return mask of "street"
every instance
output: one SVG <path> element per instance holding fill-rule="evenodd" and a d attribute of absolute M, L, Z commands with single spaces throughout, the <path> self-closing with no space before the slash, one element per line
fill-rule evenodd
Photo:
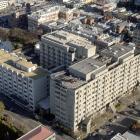
<path fill-rule="evenodd" d="M 120 133 L 122 134 L 128 130 L 130 130 L 130 126 L 135 122 L 139 120 L 140 120 L 140 102 L 139 97 L 134 105 L 134 101 L 132 97 L 130 102 L 130 98 L 124 98 L 123 101 L 124 103 L 129 104 L 127 108 L 126 108 L 122 111 L 115 114 L 116 117 L 106 122 L 104 125 L 100 127 L 98 131 L 96 132 L 91 133 L 86 140 L 110 140 L 115 134 Z"/>
<path fill-rule="evenodd" d="M 17 105 L 7 97 L 2 94 L 0 94 L 0 101 L 3 101 L 6 107 L 5 112 L 6 115 L 7 113 L 10 117 L 11 115 L 11 117 L 13 121 L 16 126 L 21 126 L 25 129 L 24 130 L 25 133 L 31 130 L 41 124 L 40 122 L 33 119 L 33 117 L 32 113 L 27 111 L 28 110 L 25 110 Z M 67 135 L 62 133 L 62 135 L 59 135 L 58 132 L 55 131 L 56 135 L 56 140 L 74 140 L 74 139 Z M 49 127 L 51 127 L 50 125 Z"/>
<path fill-rule="evenodd" d="M 14 124 L 23 126 L 25 127 L 25 131 L 27 132 L 36 127 L 40 124 L 40 123 L 36 121 L 31 118 L 32 116 L 31 112 L 29 112 L 23 109 L 17 105 L 8 98 L 2 94 L 0 94 L 0 100 L 4 102 L 6 108 L 5 110 L 5 114 L 7 114 L 11 116 L 13 121 L 14 121 Z"/>

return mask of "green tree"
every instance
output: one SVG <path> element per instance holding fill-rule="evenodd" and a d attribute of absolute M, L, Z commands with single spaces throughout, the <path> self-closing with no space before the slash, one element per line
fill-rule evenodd
<path fill-rule="evenodd" d="M 2 117 L 5 109 L 5 106 L 3 102 L 1 100 L 0 103 L 0 119 Z"/>

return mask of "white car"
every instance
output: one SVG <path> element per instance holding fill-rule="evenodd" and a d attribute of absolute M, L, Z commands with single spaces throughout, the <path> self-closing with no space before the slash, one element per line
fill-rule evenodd
<path fill-rule="evenodd" d="M 93 132 L 92 135 L 92 136 L 96 136 L 98 133 L 97 132 Z"/>
<path fill-rule="evenodd" d="M 114 133 L 113 129 L 112 131 L 108 132 L 108 135 L 112 135 Z"/>

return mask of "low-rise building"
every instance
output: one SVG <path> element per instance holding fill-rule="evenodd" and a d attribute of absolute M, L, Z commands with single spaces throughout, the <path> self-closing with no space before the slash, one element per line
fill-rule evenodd
<path fill-rule="evenodd" d="M 39 126 L 33 129 L 24 135 L 17 139 L 18 140 L 55 140 L 56 139 L 55 134 L 51 129 L 45 126 L 41 125 L 39 125 Z"/>
<path fill-rule="evenodd" d="M 119 134 L 121 133 L 116 134 L 113 138 L 110 139 L 112 140 L 139 140 L 140 138 L 140 136 L 128 131 L 127 131 L 123 134 Z"/>
<path fill-rule="evenodd" d="M 1 0 L 0 3 L 0 10 L 2 10 L 6 9 L 9 5 L 9 1 L 7 0 Z"/>

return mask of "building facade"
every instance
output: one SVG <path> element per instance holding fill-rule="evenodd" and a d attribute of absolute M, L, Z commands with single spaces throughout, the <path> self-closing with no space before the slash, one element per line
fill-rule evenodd
<path fill-rule="evenodd" d="M 42 26 L 40 25 L 45 25 L 51 22 L 54 22 L 58 20 L 59 19 L 65 19 L 63 20 L 67 22 L 70 21 L 72 18 L 73 20 L 73 9 L 69 9 L 63 6 L 57 5 L 50 5 L 46 6 L 42 8 L 41 9 L 34 12 L 33 11 L 31 15 L 28 15 L 28 30 L 32 32 L 38 31 L 36 30 L 40 27 Z"/>
<path fill-rule="evenodd" d="M 36 107 L 38 102 L 42 99 L 47 96 L 47 76 L 46 71 L 45 71 L 42 69 L 37 67 L 37 65 L 33 64 L 30 62 L 28 62 L 24 59 L 20 58 L 13 54 L 10 54 L 2 50 L 0 50 L 0 54 L 1 58 L 0 63 L 0 87 L 1 93 L 2 93 L 10 98 L 17 104 L 24 108 L 25 108 L 31 111 L 34 111 Z"/>
<path fill-rule="evenodd" d="M 100 55 L 96 57 L 91 57 L 77 63 L 69 67 L 68 71 L 60 73 L 61 72 L 51 75 L 50 90 L 50 107 L 51 113 L 53 113 L 58 121 L 66 127 L 70 129 L 75 132 L 76 132 L 84 120 L 88 118 L 94 118 L 98 113 L 102 113 L 109 107 L 115 103 L 118 99 L 127 94 L 131 93 L 140 80 L 140 65 L 139 67 L 140 59 L 140 55 L 136 53 L 135 48 L 132 44 L 130 45 L 124 45 L 115 45 L 107 49 L 103 50 Z"/>
<path fill-rule="evenodd" d="M 9 1 L 7 0 L 1 0 L 0 3 L 0 10 L 2 10 L 8 7 L 9 5 Z"/>
<path fill-rule="evenodd" d="M 60 11 L 60 6 L 53 5 L 55 6 L 50 5 L 46 7 L 44 7 L 44 8 L 34 12 L 30 15 L 28 15 L 28 30 L 33 32 L 37 30 L 40 24 L 42 24 L 46 22 L 55 21 L 58 19 L 59 9 Z"/>
<path fill-rule="evenodd" d="M 95 55 L 96 51 L 96 47 L 87 39 L 71 33 L 67 31 L 59 30 L 61 31 L 58 31 L 48 34 L 42 36 L 42 44 L 40 50 L 40 64 L 45 68 L 53 68 L 57 67 L 61 65 L 67 66 L 71 65 L 75 61 L 79 59 L 87 58 L 92 56 Z"/>

